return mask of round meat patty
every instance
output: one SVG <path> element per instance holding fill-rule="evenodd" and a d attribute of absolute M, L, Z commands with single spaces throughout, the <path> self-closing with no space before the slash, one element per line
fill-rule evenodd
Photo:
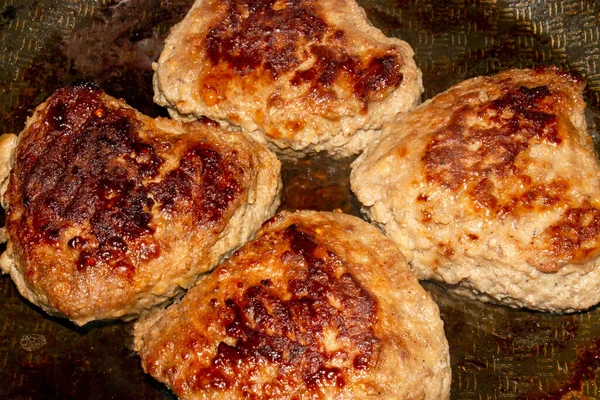
<path fill-rule="evenodd" d="M 379 135 L 382 122 L 389 120 L 397 113 L 412 109 L 418 104 L 422 92 L 421 73 L 413 59 L 414 52 L 407 43 L 396 38 L 389 38 L 370 24 L 363 9 L 353 0 L 303 0 L 293 1 L 271 0 L 260 1 L 240 0 L 197 0 L 183 21 L 172 29 L 155 69 L 154 82 L 155 102 L 168 108 L 172 118 L 188 120 L 203 116 L 218 120 L 224 125 L 242 129 L 281 155 L 296 157 L 325 150 L 338 158 L 356 154 Z"/>
<path fill-rule="evenodd" d="M 479 77 L 460 83 L 385 127 L 380 141 L 369 147 L 352 165 L 351 186 L 371 220 L 380 226 L 397 244 L 420 279 L 432 279 L 443 282 L 465 295 L 512 306 L 545 311 L 569 312 L 588 308 L 600 302 L 600 167 L 595 154 L 592 140 L 586 130 L 582 93 L 585 83 L 580 75 L 553 68 L 533 70 L 510 70 L 491 77 Z"/>
<path fill-rule="evenodd" d="M 144 370 L 169 386 L 180 399 L 229 399 L 252 398 L 288 399 L 448 399 L 451 377 L 448 348 L 438 307 L 409 270 L 398 248 L 376 228 L 358 218 L 343 214 L 310 211 L 294 212 L 282 212 L 265 223 L 255 239 L 238 250 L 210 275 L 203 276 L 180 302 L 137 321 L 134 332 L 134 345 L 141 358 Z"/>
<path fill-rule="evenodd" d="M 0 259 L 1 270 L 10 274 L 22 295 L 51 314 L 66 317 L 80 325 L 96 319 L 134 318 L 140 311 L 169 301 L 194 284 L 198 276 L 215 267 L 222 258 L 254 234 L 264 220 L 272 216 L 279 204 L 280 182 L 280 163 L 270 151 L 242 134 L 223 132 L 214 121 L 185 123 L 147 117 L 93 87 L 78 86 L 60 89 L 38 107 L 20 136 L 5 135 L 1 141 L 3 205 L 7 211 L 5 235 L 8 240 L 7 250 Z"/>

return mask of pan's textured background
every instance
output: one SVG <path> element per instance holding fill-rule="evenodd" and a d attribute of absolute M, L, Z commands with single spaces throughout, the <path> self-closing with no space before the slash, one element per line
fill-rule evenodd
<path fill-rule="evenodd" d="M 189 0 L 0 0 L 0 133 L 20 131 L 32 109 L 57 88 L 80 79 L 93 80 L 113 96 L 122 97 L 133 106 L 152 116 L 167 114 L 152 103 L 151 62 L 157 59 L 169 27 L 181 19 L 193 2 Z M 589 120 L 592 134 L 596 135 L 597 109 L 600 105 L 600 2 L 592 0 L 447 0 L 361 0 L 370 20 L 387 34 L 407 40 L 416 51 L 416 62 L 424 72 L 425 99 L 471 76 L 491 74 L 509 68 L 552 64 L 579 71 L 587 80 L 586 98 L 591 110 Z M 451 349 L 453 373 L 452 399 L 533 399 L 600 398 L 600 309 L 564 316 L 519 311 L 468 301 L 453 296 L 433 284 L 425 284 L 441 308 Z M 0 276 L 0 399 L 171 399 L 173 395 L 142 372 L 137 356 L 131 351 L 130 324 L 110 323 L 77 328 L 61 320 L 49 318 L 21 298 L 8 276 Z M 358 205 L 348 190 L 348 160 L 333 163 L 323 156 L 284 165 L 284 208 L 338 209 L 358 215 Z"/>

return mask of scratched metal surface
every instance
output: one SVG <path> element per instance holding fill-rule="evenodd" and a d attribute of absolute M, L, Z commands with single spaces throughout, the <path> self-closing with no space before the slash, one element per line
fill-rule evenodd
<path fill-rule="evenodd" d="M 164 111 L 152 104 L 150 63 L 158 57 L 168 28 L 184 16 L 192 0 L 0 0 L 0 132 L 20 132 L 31 110 L 57 88 L 79 79 L 93 80 L 111 94 L 122 98 L 148 115 L 165 115 Z M 600 2 L 591 0 L 450 0 L 362 0 L 370 20 L 388 34 L 406 39 L 415 49 L 417 63 L 424 72 L 425 99 L 468 77 L 494 73 L 507 68 L 552 64 L 580 71 L 587 79 L 586 99 L 591 107 L 588 120 L 596 138 L 600 101 Z M 600 398 L 600 309 L 564 316 L 513 310 L 457 298 L 435 285 L 424 284 L 440 306 L 450 344 L 453 373 L 451 399 L 531 399 Z M 0 276 L 0 399 L 173 399 L 167 389 L 144 374 L 131 347 L 131 324 L 111 323 L 77 328 L 64 321 L 48 317 L 20 297 L 9 277 Z M 284 165 L 284 208 L 340 209 L 357 215 L 358 207 L 348 188 L 348 162 L 332 162 L 323 157 Z"/>

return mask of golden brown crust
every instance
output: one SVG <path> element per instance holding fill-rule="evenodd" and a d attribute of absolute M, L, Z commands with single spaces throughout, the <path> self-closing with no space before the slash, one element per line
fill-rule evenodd
<path fill-rule="evenodd" d="M 331 136 L 351 136 L 354 130 L 378 128 L 382 122 L 372 118 L 386 119 L 415 105 L 421 92 L 420 74 L 412 59 L 412 50 L 402 41 L 386 38 L 368 23 L 363 11 L 353 0 L 300 0 L 288 1 L 274 0 L 258 2 L 246 0 L 231 0 L 225 1 L 199 0 L 182 23 L 173 30 L 157 66 L 155 80 L 156 101 L 169 107 L 174 117 L 186 118 L 203 115 L 242 127 L 263 140 L 271 141 L 283 149 L 291 146 L 301 151 L 318 144 L 324 146 Z M 351 138 L 339 139 L 328 151 L 349 142 Z M 398 90 L 407 98 L 391 100 L 391 94 Z M 383 101 L 388 101 L 388 113 L 378 109 Z M 347 149 L 344 154 L 351 154 L 359 149 Z M 351 125 L 343 119 L 357 119 Z"/>
<path fill-rule="evenodd" d="M 448 394 L 449 373 L 442 330 L 436 308 L 405 267 L 398 265 L 401 255 L 380 233 L 357 218 L 327 213 L 304 212 L 294 214 L 282 213 L 265 223 L 257 238 L 237 251 L 209 277 L 202 279 L 179 304 L 139 322 L 135 329 L 135 345 L 147 372 L 169 385 L 180 398 L 235 398 L 252 396 L 282 399 L 295 398 L 353 398 L 378 394 L 380 398 L 445 398 Z M 403 300 L 411 312 L 401 311 L 395 302 Z M 372 244 L 379 245 L 378 250 L 361 247 Z"/>
<path fill-rule="evenodd" d="M 209 366 L 193 371 L 186 371 L 186 377 L 195 376 L 194 390 L 252 387 L 252 373 L 266 361 L 279 371 L 277 382 L 271 389 L 281 391 L 290 386 L 306 386 L 310 391 L 323 384 L 342 387 L 350 380 L 348 375 L 360 370 L 368 370 L 375 365 L 380 344 L 372 331 L 377 318 L 377 302 L 348 272 L 344 262 L 315 241 L 313 236 L 297 225 L 291 226 L 252 244 L 245 258 L 240 252 L 235 254 L 236 262 L 245 265 L 262 262 L 258 254 L 263 254 L 269 249 L 276 248 L 283 267 L 288 270 L 287 283 L 267 278 L 249 285 L 243 281 L 220 281 L 220 287 L 230 287 L 233 292 L 225 300 L 215 297 L 210 303 L 214 314 L 218 316 L 218 328 L 213 328 L 225 333 L 235 343 L 231 345 L 220 342 Z M 324 335 L 335 335 L 342 345 L 329 353 L 323 340 Z M 341 354 L 346 361 L 343 368 L 331 366 L 339 363 Z M 183 350 L 192 351 L 193 343 Z M 174 386 L 183 386 L 176 382 Z"/>
<path fill-rule="evenodd" d="M 465 194 L 471 199 L 473 209 L 491 218 L 504 218 L 553 209 L 566 209 L 564 216 L 568 221 L 557 222 L 552 229 L 549 257 L 530 261 L 540 270 L 546 272 L 557 272 L 561 259 L 579 263 L 585 260 L 591 251 L 575 251 L 584 243 L 600 233 L 598 222 L 594 217 L 589 227 L 574 222 L 574 214 L 581 214 L 581 207 L 571 208 L 572 200 L 564 195 L 575 182 L 569 182 L 561 175 L 542 183 L 530 175 L 529 168 L 536 160 L 529 158 L 528 152 L 536 145 L 560 146 L 562 140 L 571 141 L 570 127 L 561 126 L 569 109 L 564 106 L 572 101 L 570 91 L 560 89 L 556 84 L 572 86 L 574 91 L 581 91 L 584 85 L 581 76 L 575 73 L 555 72 L 547 73 L 543 68 L 532 73 L 536 81 L 519 83 L 510 78 L 497 77 L 491 83 L 496 91 L 488 101 L 472 104 L 468 102 L 454 110 L 443 127 L 432 133 L 422 158 L 426 180 L 430 184 Z M 561 227 L 573 233 L 567 236 Z M 578 240 L 568 239 L 574 235 L 579 236 Z"/>
<path fill-rule="evenodd" d="M 290 81 L 293 86 L 306 85 L 310 87 L 311 101 L 318 103 L 329 100 L 336 95 L 331 87 L 335 84 L 343 86 L 344 90 L 361 101 L 366 112 L 367 102 L 375 100 L 399 86 L 403 78 L 400 68 L 402 63 L 399 51 L 391 46 L 384 50 L 377 50 L 365 58 L 348 52 L 345 33 L 328 23 L 324 11 L 315 0 L 278 1 L 274 0 L 258 2 L 246 0 L 226 0 L 219 8 L 225 7 L 224 18 L 209 30 L 204 42 L 207 60 L 213 68 L 221 65 L 233 73 L 232 80 L 242 79 L 247 75 L 253 75 L 254 79 L 268 79 L 275 82 L 284 74 L 295 71 Z M 232 83 L 221 81 L 222 87 L 210 86 L 216 92 L 215 101 L 226 97 L 225 88 Z M 315 59 L 315 63 L 308 69 L 296 70 L 308 59 Z M 208 87 L 203 87 L 200 91 L 215 96 Z M 213 81 L 213 77 L 209 74 L 204 78 Z"/>
<path fill-rule="evenodd" d="M 199 122 L 185 125 L 147 118 L 96 89 L 82 86 L 60 89 L 43 105 L 21 135 L 5 199 L 7 205 L 7 227 L 21 271 L 32 290 L 46 293 L 51 307 L 75 320 L 86 320 L 112 313 L 124 315 L 136 312 L 138 297 L 157 283 L 168 286 L 158 290 L 158 297 L 172 295 L 179 284 L 162 280 L 161 264 L 183 261 L 184 265 L 171 267 L 174 272 L 182 268 L 179 285 L 189 285 L 194 276 L 210 268 L 217 259 L 209 260 L 207 265 L 187 266 L 186 257 L 171 253 L 194 245 L 207 253 L 227 227 L 234 213 L 250 199 L 261 165 L 258 157 L 263 150 L 242 137 L 219 138 L 222 132 Z M 273 177 L 264 191 L 271 197 L 266 205 L 270 210 L 275 199 L 278 178 Z M 111 287 L 119 291 L 104 298 L 99 294 Z M 184 236 L 190 244 L 178 243 Z M 84 298 L 91 289 L 89 304 Z M 255 230 L 261 221 L 254 221 Z M 146 272 L 145 265 L 154 265 Z"/>
<path fill-rule="evenodd" d="M 600 248 L 600 170 L 591 138 L 586 131 L 582 93 L 585 83 L 579 74 L 548 67 L 532 70 L 510 70 L 491 77 L 479 77 L 460 83 L 387 126 L 378 144 L 367 149 L 352 166 L 351 185 L 373 220 L 380 224 L 395 240 L 423 279 L 434 278 L 464 287 L 482 297 L 490 294 L 497 301 L 539 309 L 570 310 L 589 307 L 600 299 L 595 292 L 585 296 L 584 286 L 595 286 Z"/>
<path fill-rule="evenodd" d="M 499 97 L 486 102 L 465 105 L 453 111 L 446 124 L 440 130 L 432 133 L 423 157 L 427 182 L 447 188 L 455 192 L 465 185 L 476 207 L 496 215 L 510 214 L 522 207 L 528 209 L 536 206 L 556 207 L 560 193 L 566 190 L 568 183 L 557 180 L 542 186 L 532 186 L 532 178 L 526 174 L 528 164 L 519 161 L 519 156 L 538 143 L 544 142 L 553 145 L 559 145 L 562 140 L 558 125 L 563 110 L 558 109 L 567 100 L 565 92 L 551 91 L 542 77 L 535 87 L 520 86 L 510 79 L 494 81 Z M 530 189 L 526 192 L 501 198 L 496 189 L 496 180 L 514 179 Z M 581 77 L 569 76 L 573 85 L 581 85 Z"/>
<path fill-rule="evenodd" d="M 587 201 L 578 207 L 568 207 L 560 220 L 556 221 L 553 225 L 536 240 L 541 241 L 547 241 L 548 245 L 544 246 L 545 257 L 553 258 L 557 261 L 553 263 L 542 264 L 538 269 L 553 272 L 560 266 L 560 262 L 587 263 L 591 259 L 598 257 L 600 244 L 600 210 L 598 206 L 594 207 Z"/>

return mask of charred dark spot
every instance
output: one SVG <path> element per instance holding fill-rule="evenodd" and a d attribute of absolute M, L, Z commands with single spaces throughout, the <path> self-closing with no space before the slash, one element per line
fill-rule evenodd
<path fill-rule="evenodd" d="M 336 30 L 332 35 L 332 39 L 337 41 L 341 41 L 345 39 L 346 37 L 344 31 L 340 30 Z"/>
<path fill-rule="evenodd" d="M 216 121 L 205 116 L 200 116 L 198 119 L 198 121 L 208 126 L 210 126 L 214 128 L 216 128 L 220 127 L 220 124 Z"/>
<path fill-rule="evenodd" d="M 264 286 L 268 287 L 271 286 L 271 280 L 269 279 L 263 279 L 265 280 L 261 280 L 261 284 Z"/>
<path fill-rule="evenodd" d="M 400 85 L 403 79 L 403 75 L 400 71 L 400 66 L 396 55 L 387 55 L 382 57 L 376 57 L 372 58 L 366 68 L 359 72 L 359 78 L 355 85 L 355 93 L 362 99 L 370 99 L 374 94 L 383 92 L 389 88 L 394 88 Z"/>
<path fill-rule="evenodd" d="M 71 248 L 78 250 L 80 250 L 84 247 L 87 242 L 86 240 L 78 236 L 71 238 L 67 243 L 67 245 Z"/>
<path fill-rule="evenodd" d="M 297 253 L 303 256 L 304 258 L 312 256 L 313 252 L 317 247 L 317 245 L 308 234 L 298 231 L 298 226 L 294 224 L 289 227 L 286 232 L 291 236 L 291 247 L 294 253 Z"/>
<path fill-rule="evenodd" d="M 327 28 L 327 24 L 312 11 L 312 1 L 288 2 L 284 8 L 274 9 L 274 0 L 259 2 L 247 0 L 227 0 L 228 8 L 227 17 L 220 23 L 209 31 L 207 38 L 207 55 L 213 64 L 225 62 L 231 65 L 235 72 L 241 75 L 246 75 L 260 68 L 265 69 L 274 78 L 297 67 L 300 63 L 296 53 L 296 49 L 311 41 L 318 39 Z"/>
<path fill-rule="evenodd" d="M 369 358 L 362 354 L 358 354 L 353 360 L 353 365 L 355 369 L 360 370 L 364 370 L 368 368 L 369 366 Z"/>
<path fill-rule="evenodd" d="M 235 341 L 235 346 L 221 342 L 209 368 L 199 370 L 196 377 L 196 388 L 243 386 L 251 383 L 246 380 L 254 368 L 261 368 L 266 362 L 276 368 L 278 377 L 272 382 L 284 388 L 290 385 L 303 385 L 310 389 L 325 386 L 343 387 L 354 370 L 364 370 L 370 368 L 376 363 L 379 341 L 374 335 L 373 328 L 377 318 L 377 302 L 348 272 L 337 277 L 333 266 L 343 263 L 336 255 L 319 246 L 311 235 L 294 224 L 282 232 L 283 237 L 290 245 L 289 253 L 294 253 L 296 257 L 281 257 L 287 268 L 295 273 L 287 282 L 287 292 L 291 294 L 289 299 L 281 299 L 269 280 L 263 280 L 260 285 L 249 287 L 235 299 L 228 298 L 219 315 L 223 315 L 222 323 L 227 335 Z M 326 333 L 334 335 L 341 348 L 331 352 L 327 350 L 323 338 Z M 347 362 L 344 368 L 335 367 L 330 363 L 342 353 Z M 330 303 L 333 297 L 342 307 L 334 307 Z"/>
<path fill-rule="evenodd" d="M 313 66 L 307 70 L 296 72 L 291 81 L 292 85 L 297 86 L 304 84 L 310 84 L 313 90 L 317 92 L 322 97 L 327 95 L 327 91 L 337 80 L 346 81 L 352 89 L 352 94 L 364 102 L 373 100 L 388 89 L 397 87 L 403 81 L 403 76 L 400 72 L 400 66 L 396 55 L 390 55 L 371 58 L 366 66 L 362 64 L 358 58 L 348 54 L 341 48 L 335 48 L 319 45 L 313 45 L 310 52 L 315 56 L 316 60 Z"/>
<path fill-rule="evenodd" d="M 373 55 L 362 63 L 357 56 L 349 54 L 345 51 L 346 34 L 340 30 L 335 30 L 317 15 L 315 2 L 310 0 L 288 2 L 276 5 L 274 0 L 255 3 L 248 0 L 228 0 L 227 17 L 208 32 L 206 41 L 207 57 L 213 65 L 227 63 L 237 75 L 244 76 L 257 71 L 266 71 L 272 79 L 277 79 L 283 74 L 292 71 L 305 61 L 313 57 L 315 62 L 308 70 L 296 72 L 291 80 L 291 84 L 296 86 L 308 84 L 310 88 L 309 93 L 318 99 L 336 97 L 331 89 L 334 82 L 340 81 L 353 95 L 364 103 L 379 98 L 387 89 L 397 87 L 403 80 L 398 56 L 395 50 L 390 49 L 383 55 Z M 218 85 L 209 84 L 210 88 L 214 89 Z"/>
<path fill-rule="evenodd" d="M 163 160 L 155 154 L 152 147 L 140 141 L 135 123 L 129 111 L 109 108 L 102 103 L 101 92 L 86 85 L 59 89 L 50 100 L 45 118 L 27 131 L 19 149 L 16 173 L 10 184 L 9 193 L 13 200 L 23 199 L 23 213 L 19 218 L 30 223 L 12 221 L 11 226 L 20 226 L 17 234 L 23 244 L 52 243 L 60 240 L 64 231 L 73 225 L 86 226 L 89 222 L 89 231 L 93 241 L 76 237 L 68 240 L 68 246 L 75 250 L 81 250 L 78 266 L 82 270 L 101 262 L 115 266 L 127 265 L 127 269 L 133 268 L 127 252 L 129 241 L 135 241 L 152 233 L 150 209 L 154 203 L 141 178 L 155 176 Z"/>
<path fill-rule="evenodd" d="M 522 96 L 517 95 L 517 96 L 512 95 L 507 96 L 499 101 L 497 102 L 500 103 L 503 101 L 508 101 L 519 105 L 517 106 L 525 108 L 530 103 L 542 99 L 551 95 L 551 92 L 547 86 L 541 86 L 530 88 L 524 87 L 526 86 L 521 86 L 520 91 Z"/>
<path fill-rule="evenodd" d="M 230 308 L 234 308 L 235 307 L 235 303 L 232 299 L 229 299 L 225 300 L 225 305 Z"/>
<path fill-rule="evenodd" d="M 204 225 L 208 223 L 215 224 L 220 220 L 241 192 L 242 188 L 243 169 L 236 164 L 237 159 L 235 152 L 230 153 L 228 159 L 206 144 L 199 144 L 188 149 L 181 159 L 179 168 L 169 172 L 161 183 L 150 185 L 150 190 L 154 197 L 161 205 L 161 209 L 166 212 L 173 212 L 177 210 L 184 213 L 190 212 L 194 215 L 194 223 Z"/>

